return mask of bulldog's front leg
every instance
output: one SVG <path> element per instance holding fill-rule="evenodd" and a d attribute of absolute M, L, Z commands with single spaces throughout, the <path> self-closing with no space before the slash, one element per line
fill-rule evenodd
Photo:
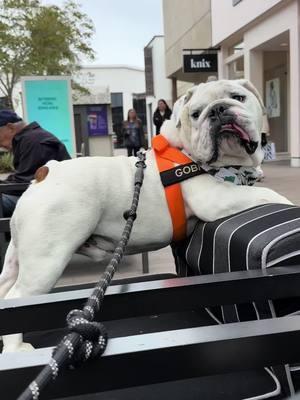
<path fill-rule="evenodd" d="M 188 217 L 195 215 L 200 219 L 206 221 L 213 221 L 218 219 L 258 205 L 269 203 L 273 203 L 292 204 L 289 200 L 270 189 L 261 187 L 240 186 L 226 182 L 222 182 L 208 175 L 202 175 L 182 183 L 182 190 L 187 210 Z"/>

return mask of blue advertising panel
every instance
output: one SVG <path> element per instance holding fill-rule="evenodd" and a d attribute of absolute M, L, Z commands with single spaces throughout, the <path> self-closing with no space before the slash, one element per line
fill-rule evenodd
<path fill-rule="evenodd" d="M 76 153 L 73 114 L 70 80 L 68 77 L 24 77 L 22 80 L 22 87 L 24 115 L 26 121 L 31 122 L 36 121 L 45 129 L 53 134 L 64 143 L 70 155 L 74 157 Z"/>
<path fill-rule="evenodd" d="M 87 110 L 88 128 L 88 132 L 89 136 L 101 136 L 108 135 L 108 125 L 107 110 L 107 106 L 105 105 L 99 105 L 95 106 L 89 106 Z"/>

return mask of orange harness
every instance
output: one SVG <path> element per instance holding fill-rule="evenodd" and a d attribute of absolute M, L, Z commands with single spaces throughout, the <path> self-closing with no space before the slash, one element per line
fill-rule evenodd
<path fill-rule="evenodd" d="M 180 183 L 176 183 L 169 186 L 165 187 L 166 198 L 173 225 L 173 241 L 180 241 L 186 237 L 186 217 L 184 203 Z M 181 152 L 178 148 L 171 147 L 166 138 L 160 134 L 156 136 L 152 139 L 152 147 L 154 151 L 158 168 L 160 173 L 174 168 L 175 164 L 183 165 L 182 164 L 190 163 L 192 160 Z"/>

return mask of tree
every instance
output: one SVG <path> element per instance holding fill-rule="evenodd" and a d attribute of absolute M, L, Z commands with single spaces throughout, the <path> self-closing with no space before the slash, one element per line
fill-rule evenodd
<path fill-rule="evenodd" d="M 94 32 L 93 22 L 81 10 L 79 4 L 72 0 L 66 0 L 61 8 L 53 5 L 49 6 L 42 5 L 40 0 L 0 0 L 0 88 L 8 99 L 9 106 L 13 108 L 12 94 L 15 86 L 22 76 L 31 75 L 71 75 L 78 70 L 82 58 L 94 60 L 94 52 L 90 45 L 90 40 Z M 85 89 L 74 83 L 75 88 L 85 92 Z"/>

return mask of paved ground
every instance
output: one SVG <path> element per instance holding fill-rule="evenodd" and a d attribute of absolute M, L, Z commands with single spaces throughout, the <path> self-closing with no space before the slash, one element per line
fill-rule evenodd
<path fill-rule="evenodd" d="M 265 173 L 265 180 L 257 185 L 261 186 L 265 186 L 275 190 L 288 198 L 293 202 L 300 205 L 300 168 L 290 168 L 287 161 L 283 162 L 271 162 L 264 164 L 263 168 Z M 74 256 L 71 264 L 66 270 L 64 274 L 57 284 L 60 286 L 70 284 L 90 282 L 96 281 L 100 273 L 105 268 L 105 264 L 92 263 L 86 258 L 82 256 Z M 175 271 L 171 249 L 168 247 L 158 251 L 149 253 L 149 261 L 150 273 L 171 272 Z M 142 255 L 131 256 L 125 257 L 115 276 L 117 278 L 136 276 L 142 274 Z M 117 149 L 116 155 L 124 154 L 124 150 Z"/>
<path fill-rule="evenodd" d="M 260 183 L 257 185 L 268 187 L 274 190 L 287 197 L 291 201 L 296 204 L 300 205 L 300 168 L 290 168 L 288 161 L 283 161 L 279 162 L 271 162 L 263 164 L 263 169 L 265 173 L 265 178 L 262 183 Z"/>

